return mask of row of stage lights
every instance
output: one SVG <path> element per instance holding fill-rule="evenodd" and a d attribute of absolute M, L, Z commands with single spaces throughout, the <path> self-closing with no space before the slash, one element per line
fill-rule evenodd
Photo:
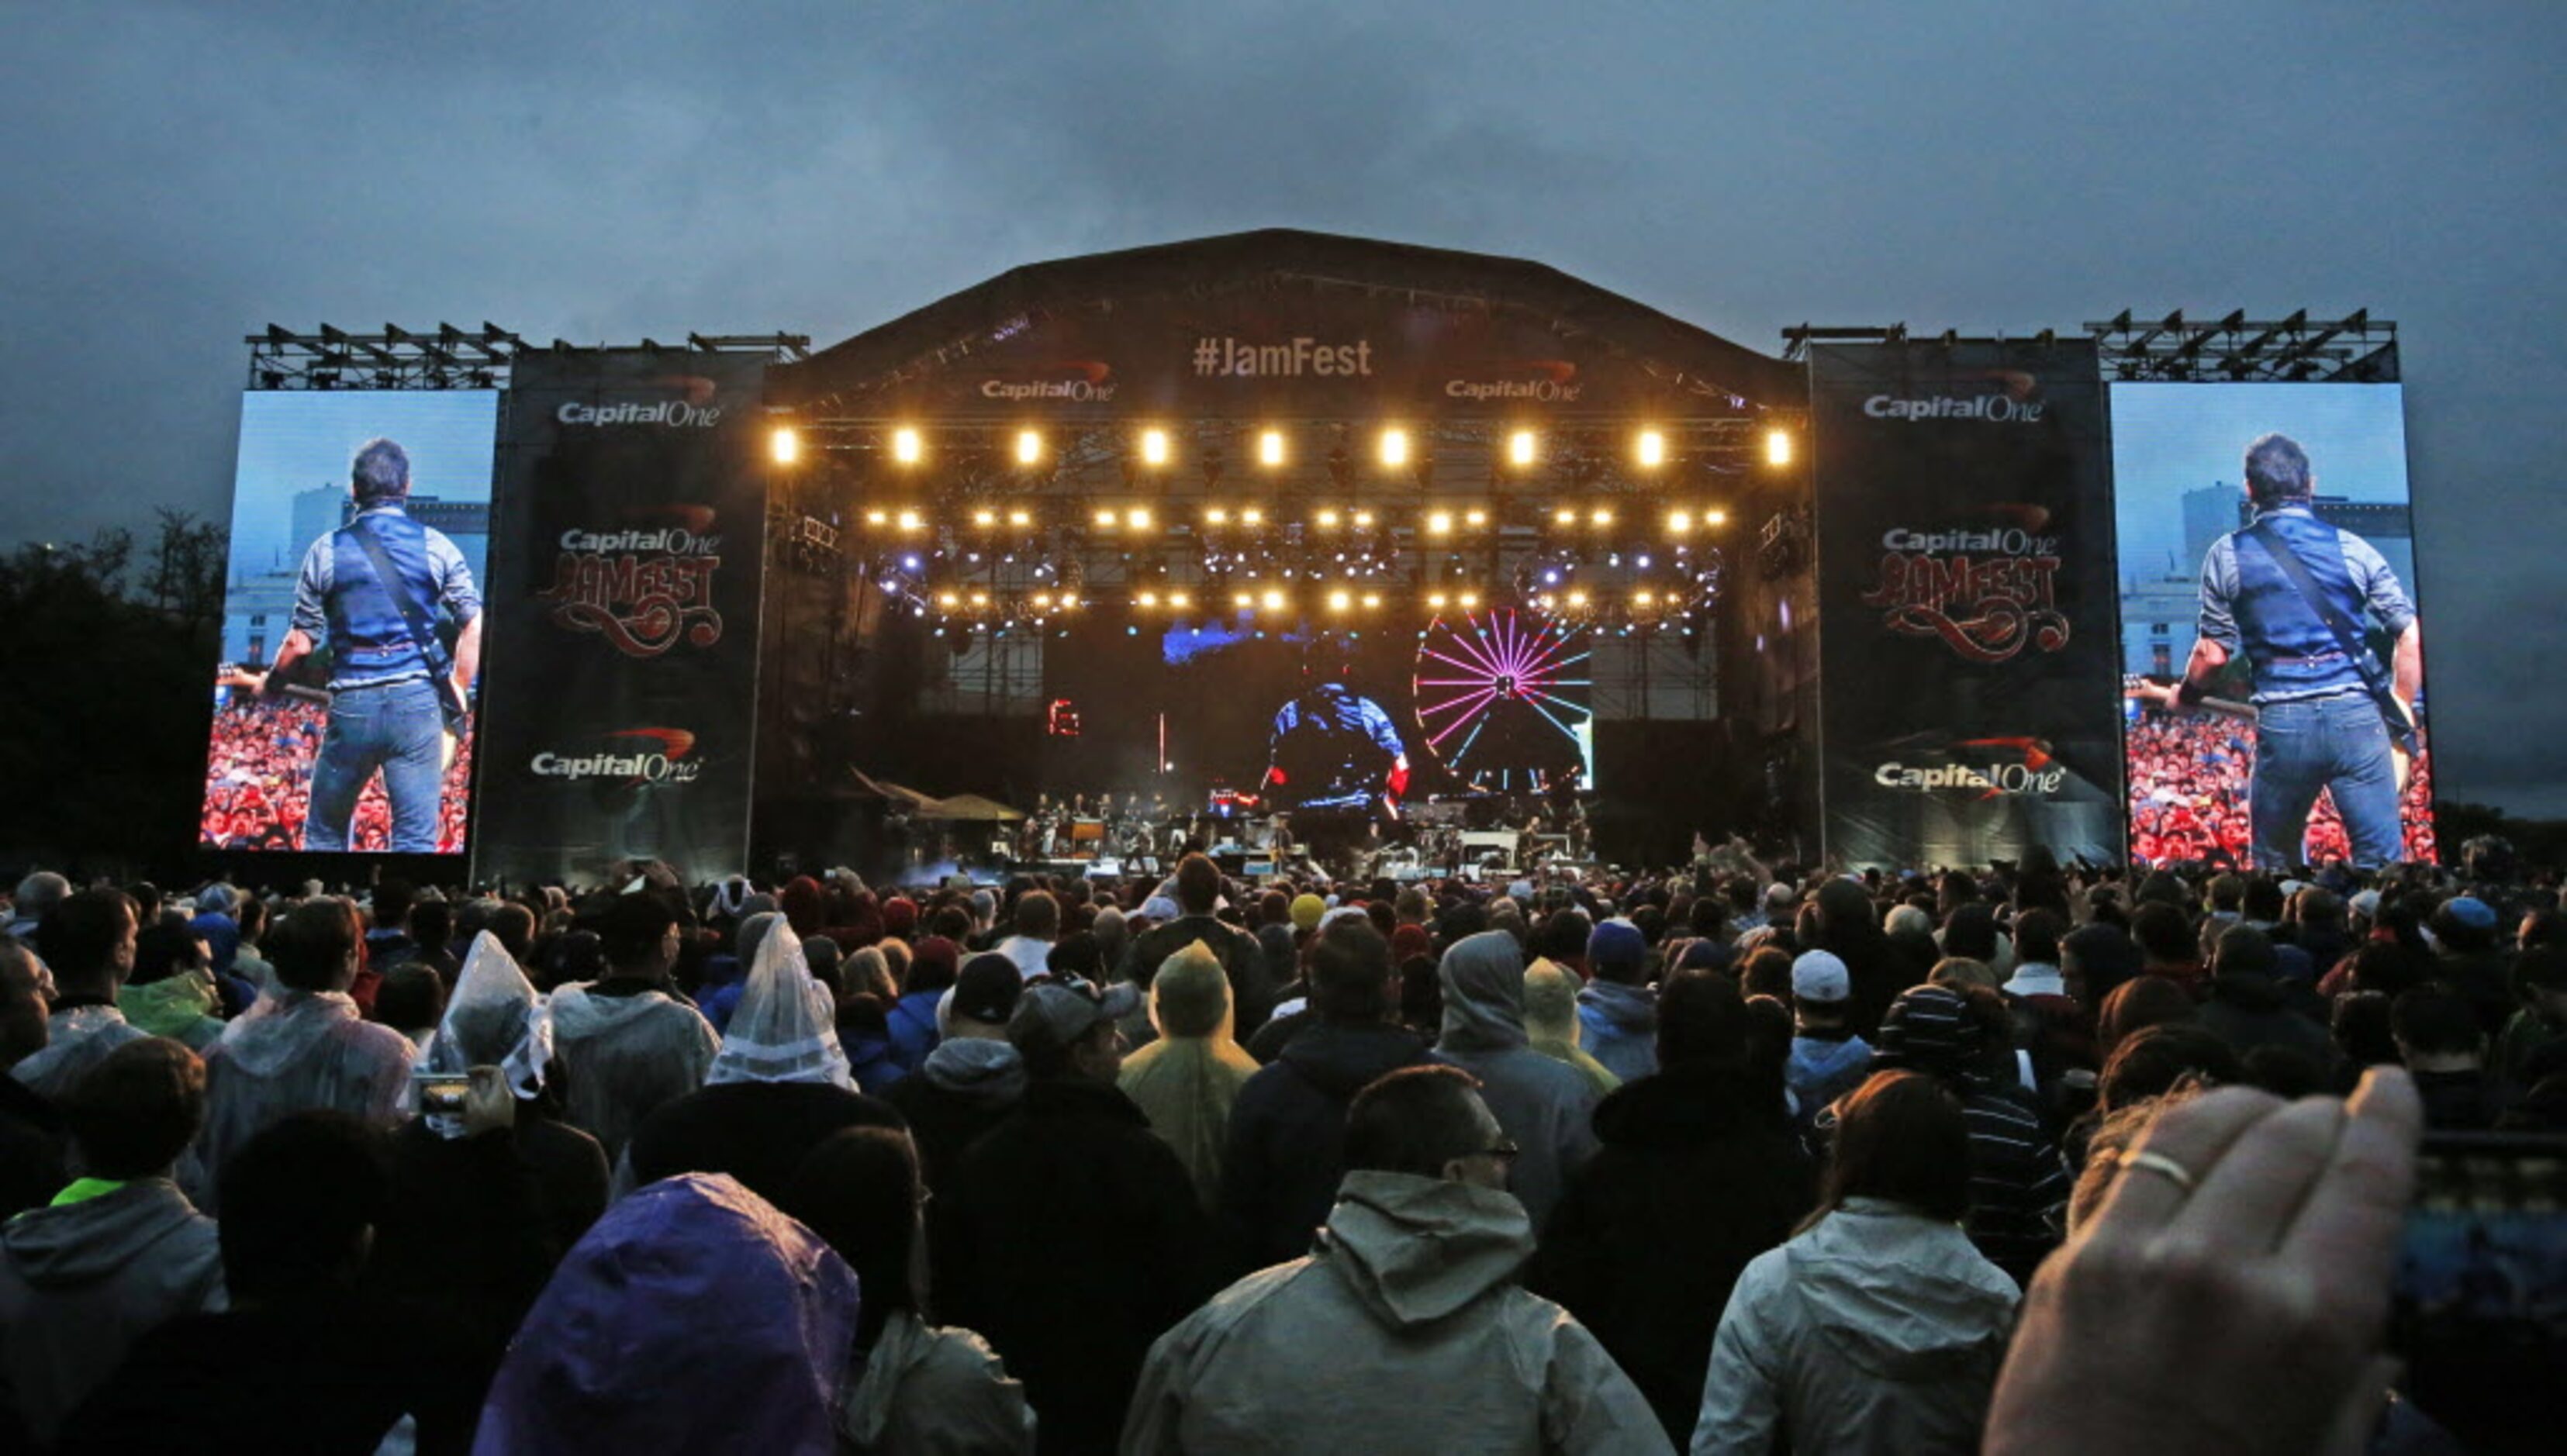
<path fill-rule="evenodd" d="M 947 588 L 915 599 L 921 615 L 931 608 L 945 621 L 1025 617 L 1038 622 L 1096 605 L 1096 600 L 1073 591 L 1000 592 Z M 1685 592 L 1641 587 L 1617 594 L 1573 589 L 1563 592 L 1544 592 L 1526 599 L 1524 606 L 1564 619 L 1612 618 L 1636 623 L 1683 617 L 1693 605 Z M 1219 615 L 1223 609 L 1272 615 L 1295 611 L 1300 598 L 1281 587 L 1202 593 L 1181 589 L 1141 589 L 1128 595 L 1128 604 L 1137 612 L 1176 616 Z M 1380 612 L 1393 599 L 1379 591 L 1337 587 L 1311 593 L 1311 607 L 1336 617 Z M 1487 599 L 1474 588 L 1414 593 L 1407 598 L 1438 617 L 1450 611 L 1476 613 Z"/>
<path fill-rule="evenodd" d="M 1167 468 L 1176 463 L 1176 447 L 1169 429 L 1148 425 L 1134 435 L 1133 459 L 1150 468 Z M 1402 426 L 1382 428 L 1375 439 L 1375 457 L 1384 468 L 1401 469 L 1416 463 L 1417 455 L 1411 433 Z M 1666 433 L 1655 427 L 1636 429 L 1630 444 L 1630 461 L 1642 470 L 1663 468 L 1670 458 Z M 1543 436 L 1531 429 L 1515 429 L 1506 436 L 1502 453 L 1507 465 L 1527 470 L 1543 463 Z M 928 454 L 924 432 L 918 426 L 902 425 L 890 431 L 890 458 L 905 468 L 924 464 Z M 1033 470 L 1049 459 L 1049 442 L 1041 430 L 1027 428 L 1016 431 L 1011 454 L 1017 466 Z M 1289 443 L 1284 430 L 1269 428 L 1257 432 L 1254 454 L 1259 466 L 1278 469 L 1290 463 Z M 770 434 L 770 457 L 777 465 L 794 465 L 801 459 L 801 436 L 793 426 L 776 426 Z M 1794 458 L 1794 439 L 1790 430 L 1775 428 L 1765 434 L 1765 460 L 1772 467 L 1788 466 Z"/>
<path fill-rule="evenodd" d="M 1426 538 L 1448 538 L 1463 532 L 1487 530 L 1498 517 L 1485 507 L 1428 509 L 1417 516 L 1416 531 Z M 1098 532 L 1146 532 L 1162 529 L 1158 509 L 1145 505 L 1095 507 L 1087 523 Z M 1320 507 L 1302 523 L 1306 532 L 1369 531 L 1382 523 L 1382 513 L 1370 508 Z M 937 525 L 928 512 L 916 507 L 871 507 L 862 514 L 868 528 L 902 534 L 925 534 Z M 1260 530 L 1268 524 L 1268 512 L 1262 507 L 1203 506 L 1195 530 L 1201 535 L 1233 528 Z M 1611 528 L 1619 518 L 1615 508 L 1606 504 L 1582 508 L 1563 504 L 1538 518 L 1561 530 Z M 1678 537 L 1727 524 L 1724 510 L 1679 505 L 1665 508 L 1660 522 L 1668 534 Z M 1037 517 L 1029 508 L 977 507 L 971 512 L 970 525 L 982 531 L 1034 529 Z"/>

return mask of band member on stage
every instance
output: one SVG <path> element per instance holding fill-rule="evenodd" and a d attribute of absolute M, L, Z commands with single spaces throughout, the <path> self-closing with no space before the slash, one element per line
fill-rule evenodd
<path fill-rule="evenodd" d="M 2311 507 L 2316 480 L 2302 447 L 2286 435 L 2266 434 L 2247 447 L 2244 475 L 2257 518 L 2252 526 L 2219 538 L 2202 563 L 2198 636 L 2179 685 L 2143 687 L 2137 695 L 2161 707 L 2187 707 L 2207 696 L 2213 676 L 2242 650 L 2251 670 L 2257 729 L 2249 797 L 2253 862 L 2258 869 L 2281 869 L 2302 862 L 2309 815 L 2321 790 L 2329 791 L 2344 822 L 2357 867 L 2377 867 L 2403 858 L 2401 752 L 2413 752 L 2415 712 L 2422 676 L 2421 630 L 2416 609 L 2379 550 L 2350 531 L 2320 522 Z M 2394 639 L 2391 666 L 2384 672 L 2366 640 L 2366 614 Z"/>
<path fill-rule="evenodd" d="M 263 692 L 327 639 L 332 660 L 328 722 L 312 773 L 302 849 L 317 851 L 346 850 L 360 795 L 380 771 L 392 814 L 391 850 L 408 853 L 435 852 L 444 767 L 477 671 L 482 635 L 481 601 L 463 556 L 446 536 L 412 519 L 405 510 L 411 486 L 409 457 L 399 444 L 379 437 L 360 448 L 350 471 L 358 513 L 349 524 L 311 543 L 301 566 L 288 633 L 267 673 L 249 675 L 246 685 Z M 458 629 L 451 656 L 433 626 L 438 611 Z"/>

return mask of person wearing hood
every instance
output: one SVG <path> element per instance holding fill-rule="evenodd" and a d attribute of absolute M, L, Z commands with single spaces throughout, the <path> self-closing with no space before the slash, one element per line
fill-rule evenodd
<path fill-rule="evenodd" d="M 1575 972 L 1545 958 L 1535 960 L 1525 971 L 1525 1016 L 1530 1046 L 1537 1052 L 1573 1067 L 1588 1079 L 1598 1098 L 1621 1087 L 1623 1082 L 1579 1045 L 1585 1031 L 1578 999 L 1581 990 Z M 1653 1024 L 1656 1014 L 1653 997 L 1650 1012 Z"/>
<path fill-rule="evenodd" d="M 0 1227 L 0 1437 L 15 1416 L 40 1447 L 50 1447 L 65 1416 L 114 1371 L 138 1337 L 170 1318 L 224 1308 L 217 1230 L 172 1182 L 171 1167 L 194 1136 L 205 1105 L 204 1068 L 194 1053 L 170 1038 L 145 1038 L 121 1046 L 90 1071 L 65 1098 L 63 1110 L 86 1175 L 61 1191 L 48 1207 L 27 1211 Z"/>
<path fill-rule="evenodd" d="M 1021 1385 L 979 1334 L 930 1323 L 930 1287 L 927 1279 L 925 1199 L 916 1147 L 907 1133 L 885 1128 L 850 1128 L 835 1133 L 815 1147 L 797 1171 L 779 1207 L 828 1242 L 857 1275 L 863 1298 L 849 1362 L 837 1395 L 837 1431 L 846 1456 L 893 1456 L 897 1453 L 930 1452 L 958 1456 L 1032 1456 L 1037 1426 Z"/>
<path fill-rule="evenodd" d="M 1627 919 L 1613 918 L 1595 925 L 1585 944 L 1585 960 L 1591 980 L 1577 994 L 1577 1014 L 1586 1031 L 1582 1041 L 1591 1056 L 1621 1083 L 1632 1082 L 1655 1071 L 1654 1052 L 1657 1024 L 1656 994 L 1645 982 L 1648 947 L 1642 932 Z"/>
<path fill-rule="evenodd" d="M 1153 1131 L 1177 1153 L 1208 1213 L 1218 1206 L 1221 1183 L 1221 1163 L 1231 1111 L 1242 1086 L 1261 1069 L 1234 1040 L 1229 983 L 1218 957 L 1198 940 L 1165 961 L 1151 981 L 1149 1013 L 1159 1037 L 1125 1059 L 1117 1079 L 1120 1090 L 1143 1109 Z"/>
<path fill-rule="evenodd" d="M 1795 1454 L 1975 1452 L 2021 1297 L 2015 1281 L 1977 1251 L 1958 1225 L 1970 1202 L 1970 1134 L 1961 1103 L 1932 1077 L 1887 1071 L 1871 1079 L 1843 1102 L 1817 1210 L 1792 1240 L 1754 1259 L 1741 1274 L 1720 1318 L 1690 1448 L 1692 1456 L 1763 1456 L 1787 1438 Z"/>
<path fill-rule="evenodd" d="M 1512 1164 L 1509 1185 L 1538 1229 L 1547 1222 L 1570 1173 L 1596 1146 L 1589 1118 L 1598 1097 L 1592 1083 L 1576 1069 L 1531 1049 L 1524 1019 L 1524 953 L 1514 936 L 1499 929 L 1468 935 L 1446 951 L 1438 969 L 1444 1003 L 1441 1034 L 1434 1053 L 1437 1061 L 1468 1071 L 1482 1083 L 1482 1095 L 1522 1151 Z"/>
<path fill-rule="evenodd" d="M 147 1035 L 130 1023 L 117 1004 L 121 990 L 134 968 L 140 930 L 133 901 L 118 889 L 93 889 L 65 896 L 44 912 L 41 947 L 59 988 L 51 1010 L 47 1045 L 14 1064 L 9 1074 L 44 1097 L 61 1098 L 91 1067 L 120 1047 Z"/>
<path fill-rule="evenodd" d="M 1123 1456 L 1194 1452 L 1455 1451 L 1484 1456 L 1562 1452 L 1653 1453 L 1672 1450 L 1641 1394 L 1584 1327 L 1556 1305 L 1516 1286 L 1515 1274 L 1534 1248 L 1533 1227 L 1505 1184 L 1515 1147 L 1465 1072 L 1435 1065 L 1392 1072 L 1355 1096 L 1344 1137 L 1347 1171 L 1315 1248 L 1304 1257 L 1258 1272 L 1222 1291 L 1152 1346 L 1123 1425 Z"/>
<path fill-rule="evenodd" d="M 409 1039 L 391 1028 L 362 1020 L 348 989 L 360 966 L 360 928 L 354 909 L 342 899 L 313 899 L 290 911 L 269 941 L 277 985 L 232 1024 L 205 1057 L 207 1092 L 205 1123 L 197 1147 L 209 1190 L 218 1192 L 222 1161 L 260 1130 L 288 1114 L 317 1109 L 342 1111 L 375 1127 L 388 1129 L 410 1113 L 415 1051 Z"/>
<path fill-rule="evenodd" d="M 1589 1329 L 1643 1393 L 1671 1441 L 1681 1441 L 1693 1427 L 1720 1310 L 1746 1263 L 1782 1242 L 1811 1205 L 1816 1175 L 1784 1108 L 1780 1081 L 1772 1064 L 1752 1055 L 1750 1011 L 1733 981 L 1717 972 L 1685 971 L 1668 978 L 1659 1002 L 1657 1074 L 1626 1085 L 1601 1102 L 1593 1116 L 1601 1148 L 1571 1179 L 1527 1278 L 1529 1287 L 1564 1306 Z"/>
<path fill-rule="evenodd" d="M 1396 1009 L 1387 946 L 1369 923 L 1345 920 L 1315 939 L 1310 958 L 1309 995 L 1314 1021 L 1242 1086 L 1231 1111 L 1218 1211 L 1226 1250 L 1243 1271 L 1284 1262 L 1307 1253 L 1313 1233 L 1323 1223 L 1344 1170 L 1343 1147 L 1347 1107 L 1359 1090 L 1390 1072 L 1429 1060 L 1424 1042 L 1392 1020 Z"/>
<path fill-rule="evenodd" d="M 2198 1009 L 2196 1020 L 2232 1047 L 2242 1059 L 2263 1047 L 2280 1047 L 2305 1058 L 2322 1073 L 2330 1072 L 2337 1054 L 2328 1028 L 2289 1008 L 2279 970 L 2277 949 L 2265 931 L 2243 924 L 2233 924 L 2219 932 L 2213 952 L 2209 995 Z"/>
<path fill-rule="evenodd" d="M 861 1314 L 856 1276 L 822 1239 L 725 1174 L 688 1173 L 650 1184 L 617 1204 L 566 1257 L 513 1341 L 482 1409 L 474 1449 L 485 1452 L 648 1451 L 832 1452 L 835 1448 L 833 1405 Z"/>
<path fill-rule="evenodd" d="M 677 916 L 662 899 L 645 891 L 617 895 L 599 925 L 607 973 L 597 981 L 561 986 L 548 1001 L 571 1122 L 596 1136 L 611 1164 L 620 1158 L 635 1130 L 657 1107 L 702 1087 L 719 1049 L 719 1037 L 703 1015 L 678 995 L 669 977 L 681 940 Z"/>
<path fill-rule="evenodd" d="M 1041 1416 L 1040 1449 L 1047 1453 L 1092 1453 L 1109 1449 L 1149 1344 L 1202 1300 L 1214 1286 L 1208 1226 L 1184 1166 L 1115 1083 L 1124 1050 L 1115 1022 L 1137 997 L 1123 984 L 1100 996 L 1085 986 L 1039 983 L 1023 988 L 1006 1029 L 1030 1080 L 1018 1109 L 969 1148 L 936 1202 L 950 1211 L 935 1272 L 950 1313 L 961 1325 L 981 1332 L 1025 1383 L 1026 1399 Z"/>
<path fill-rule="evenodd" d="M 966 1149 L 1017 1107 L 1028 1081 L 1023 1059 L 1006 1037 L 1006 1026 L 1024 986 L 1013 962 L 992 951 L 973 955 L 940 997 L 938 1042 L 915 1073 L 892 1086 L 885 1099 L 905 1117 L 920 1151 L 923 1178 L 932 1195 L 945 1190 Z M 933 946 L 953 944 L 940 936 L 921 942 L 921 959 L 927 959 Z M 938 1234 L 949 1209 L 941 1203 L 931 1205 Z M 944 1239 L 931 1237 L 930 1248 L 942 1265 Z"/>
<path fill-rule="evenodd" d="M 858 1092 L 836 1032 L 834 998 L 808 974 L 798 936 L 788 922 L 777 922 L 764 933 L 704 1087 L 663 1103 L 639 1124 L 618 1173 L 618 1187 L 625 1190 L 685 1172 L 729 1174 L 762 1198 L 778 1197 L 809 1149 L 842 1127 L 865 1125 L 902 1126 L 903 1118 L 889 1103 Z"/>
<path fill-rule="evenodd" d="M 1851 972 L 1840 957 L 1821 949 L 1804 952 L 1793 961 L 1791 983 L 1795 1033 L 1785 1070 L 1786 1084 L 1805 1129 L 1814 1122 L 1820 1110 L 1860 1085 L 1868 1075 L 1872 1048 L 1848 1025 L 1852 996 Z"/>

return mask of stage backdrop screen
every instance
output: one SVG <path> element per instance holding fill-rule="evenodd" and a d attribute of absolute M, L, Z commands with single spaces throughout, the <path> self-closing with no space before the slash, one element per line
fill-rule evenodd
<path fill-rule="evenodd" d="M 1540 795 L 1592 785 L 1592 742 L 1587 633 L 1554 618 L 1504 607 L 1436 619 L 1425 627 L 1330 628 L 1251 610 L 1205 619 L 1122 628 L 1084 622 L 1045 653 L 1046 692 L 1051 704 L 1044 782 L 1055 791 L 1163 794 L 1174 808 L 1211 802 L 1297 812 L 1340 811 L 1387 817 L 1404 800 L 1430 794 L 1485 793 Z"/>
<path fill-rule="evenodd" d="M 467 793 L 475 743 L 469 715 L 448 714 L 436 701 L 458 650 L 472 656 L 484 585 L 497 391 L 277 391 L 244 395 L 234 489 L 222 645 L 199 839 L 206 849 L 456 853 L 465 849 Z M 351 470 L 377 440 L 398 448 L 371 452 L 375 477 L 391 482 L 407 459 L 407 496 L 360 513 Z M 379 574 L 372 544 L 409 599 L 399 603 Z"/>
<path fill-rule="evenodd" d="M 594 874 L 623 859 L 665 859 L 693 880 L 745 868 L 765 509 L 760 400 L 764 357 L 666 350 L 531 352 L 514 362 L 502 439 L 491 602 L 495 638 L 473 863 L 478 876 L 517 880 Z"/>
<path fill-rule="evenodd" d="M 2061 858 L 2117 859 L 2122 852 L 2121 766 L 2113 704 L 2111 534 L 2104 395 L 2095 346 L 2084 340 L 1822 346 L 1811 351 L 1820 590 L 1826 847 L 1831 855 L 1857 866 L 1985 865 L 2043 845 Z"/>
<path fill-rule="evenodd" d="M 2296 445 L 2314 489 L 2300 529 L 2277 523 L 2324 596 L 2341 591 L 2362 649 L 2387 679 L 2398 675 L 2401 630 L 2423 606 L 2417 587 L 2401 391 L 2397 383 L 2117 383 L 2112 399 L 2132 852 L 2147 861 L 2251 861 L 2258 791 L 2277 853 L 2296 864 L 2346 858 L 2352 844 L 2333 789 L 2308 755 L 2276 753 L 2259 777 L 2256 711 L 2290 697 L 2315 731 L 2345 735 L 2356 748 L 2380 739 L 2364 675 L 2258 540 L 2231 538 L 2256 519 L 2245 476 L 2248 447 L 2273 434 Z M 2153 703 L 2150 688 L 2181 679 L 2203 633 L 2205 607 L 2228 656 L 2197 707 L 2173 712 Z M 2398 841 L 2405 858 L 2434 858 L 2429 760 L 2419 754 L 2399 803 Z M 2347 751 L 2365 779 L 2397 770 L 2384 754 Z M 2409 669 L 2422 686 L 2421 624 Z M 2311 707 L 2333 691 L 2333 707 Z M 2347 795 L 2373 792 L 2348 782 Z"/>

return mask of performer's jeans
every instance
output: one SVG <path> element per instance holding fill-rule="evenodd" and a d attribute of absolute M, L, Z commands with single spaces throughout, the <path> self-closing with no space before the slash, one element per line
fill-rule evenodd
<path fill-rule="evenodd" d="M 2389 736 L 2376 703 L 2359 693 L 2263 705 L 2259 713 L 2250 803 L 2253 862 L 2258 869 L 2279 870 L 2304 862 L 2307 821 L 2321 789 L 2329 789 L 2349 835 L 2355 865 L 2369 869 L 2404 858 L 2399 799 Z"/>
<path fill-rule="evenodd" d="M 344 689 L 334 693 L 326 730 L 312 776 L 304 839 L 306 850 L 333 851 L 349 849 L 353 817 L 363 789 L 381 768 L 392 813 L 391 850 L 395 852 L 432 852 L 436 850 L 443 770 L 442 718 L 435 687 L 425 678 L 377 686 Z"/>

